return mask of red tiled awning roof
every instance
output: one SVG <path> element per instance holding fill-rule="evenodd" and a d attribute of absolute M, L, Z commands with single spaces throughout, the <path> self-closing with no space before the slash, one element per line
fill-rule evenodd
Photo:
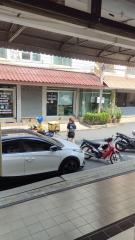
<path fill-rule="evenodd" d="M 87 73 L 73 72 L 69 71 L 57 70 L 53 70 L 42 68 L 32 67 L 16 66 L 14 65 L 0 64 L 0 82 L 2 83 L 21 84 L 38 85 L 42 85 L 60 87 L 65 87 L 86 88 L 101 88 L 102 86 L 99 79 L 96 75 Z"/>

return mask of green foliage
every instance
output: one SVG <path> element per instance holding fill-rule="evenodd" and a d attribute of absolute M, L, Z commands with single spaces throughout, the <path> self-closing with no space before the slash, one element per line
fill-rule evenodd
<path fill-rule="evenodd" d="M 105 111 L 108 112 L 112 120 L 113 119 L 121 119 L 122 113 L 120 108 L 116 106 L 114 106 L 114 107 L 106 109 Z"/>
<path fill-rule="evenodd" d="M 120 120 L 120 119 L 122 115 L 121 109 L 116 106 L 112 107 L 114 108 L 108 108 L 99 113 L 95 112 L 92 113 L 90 112 L 85 113 L 83 117 L 83 121 L 91 125 L 98 124 L 104 124 L 109 122 L 113 122 L 115 119 Z"/>
<path fill-rule="evenodd" d="M 116 119 L 121 119 L 122 113 L 120 108 L 116 106 L 115 107 L 115 113 Z"/>
<path fill-rule="evenodd" d="M 106 112 L 97 113 L 93 113 L 87 112 L 84 116 L 83 120 L 85 120 L 83 121 L 89 124 L 104 124 L 108 122 L 109 118 L 109 114 Z"/>

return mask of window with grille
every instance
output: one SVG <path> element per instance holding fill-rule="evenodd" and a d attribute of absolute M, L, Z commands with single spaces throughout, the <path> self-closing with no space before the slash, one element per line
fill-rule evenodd
<path fill-rule="evenodd" d="M 22 59 L 25 60 L 30 60 L 30 53 L 28 52 L 22 52 Z"/>
<path fill-rule="evenodd" d="M 67 58 L 54 56 L 53 59 L 53 64 L 58 65 L 72 66 L 72 59 L 71 58 Z"/>
<path fill-rule="evenodd" d="M 3 48 L 0 48 L 0 58 L 6 58 L 7 56 L 7 49 Z"/>

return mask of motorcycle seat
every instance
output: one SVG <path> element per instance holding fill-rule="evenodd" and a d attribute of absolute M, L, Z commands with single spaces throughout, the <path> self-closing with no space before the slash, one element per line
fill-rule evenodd
<path fill-rule="evenodd" d="M 83 140 L 88 144 L 94 146 L 96 148 L 97 148 L 102 144 L 98 143 L 94 142 L 95 141 Z"/>

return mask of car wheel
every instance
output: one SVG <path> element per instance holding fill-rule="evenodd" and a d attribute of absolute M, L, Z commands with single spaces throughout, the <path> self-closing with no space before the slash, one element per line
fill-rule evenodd
<path fill-rule="evenodd" d="M 68 158 L 64 160 L 61 165 L 59 169 L 59 173 L 62 175 L 63 174 L 71 173 L 77 171 L 79 168 L 79 164 L 78 159 L 74 158 Z"/>

